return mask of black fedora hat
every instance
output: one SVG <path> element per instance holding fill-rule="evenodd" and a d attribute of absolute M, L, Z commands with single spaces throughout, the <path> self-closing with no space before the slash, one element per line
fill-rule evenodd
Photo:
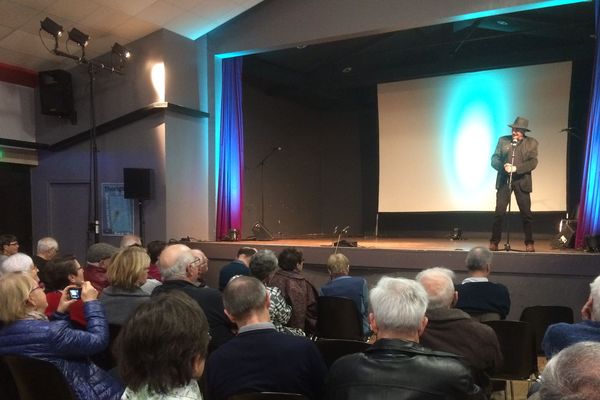
<path fill-rule="evenodd" d="M 508 126 L 514 129 L 522 130 L 527 132 L 531 131 L 528 128 L 528 119 L 518 116 L 515 120 L 513 124 L 509 124 Z"/>

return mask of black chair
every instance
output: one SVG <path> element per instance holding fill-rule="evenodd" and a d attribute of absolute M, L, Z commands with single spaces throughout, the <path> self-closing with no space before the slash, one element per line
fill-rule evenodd
<path fill-rule="evenodd" d="M 0 397 L 2 398 L 19 400 L 18 391 L 12 375 L 8 366 L 1 357 L 0 359 Z"/>
<path fill-rule="evenodd" d="M 247 393 L 235 395 L 228 398 L 228 400 L 308 400 L 308 397 L 301 394 L 294 393 L 272 392 L 254 392 L 250 393 Z"/>
<path fill-rule="evenodd" d="M 573 312 L 571 308 L 563 306 L 533 306 L 524 308 L 520 317 L 520 321 L 528 322 L 533 328 L 535 337 L 536 349 L 538 355 L 543 355 L 542 342 L 545 333 L 549 325 L 561 322 L 570 323 L 574 322 Z"/>
<path fill-rule="evenodd" d="M 504 389 L 506 386 L 506 381 L 510 381 L 511 398 L 514 398 L 514 390 L 512 381 L 517 380 L 522 380 L 531 382 L 531 377 L 537 375 L 538 371 L 537 364 L 537 355 L 535 349 L 534 335 L 532 326 L 526 322 L 502 320 L 500 321 L 488 321 L 483 323 L 492 328 L 496 333 L 500 346 L 503 357 L 503 362 L 502 366 L 498 368 L 492 376 L 492 380 L 497 380 L 504 381 Z"/>
<path fill-rule="evenodd" d="M 22 356 L 14 355 L 6 355 L 1 358 L 10 371 L 14 380 L 20 400 L 60 399 L 63 400 L 77 400 L 70 386 L 61 372 L 50 362 Z"/>
<path fill-rule="evenodd" d="M 339 339 L 326 339 L 320 338 L 315 342 L 328 368 L 339 358 L 345 355 L 363 352 L 370 347 L 369 343 L 362 341 Z"/>
<path fill-rule="evenodd" d="M 117 366 L 117 359 L 113 353 L 113 346 L 122 326 L 117 324 L 108 324 L 109 332 L 109 344 L 105 350 L 99 353 L 95 354 L 91 357 L 92 362 L 104 370 L 109 371 Z"/>
<path fill-rule="evenodd" d="M 363 340 L 362 318 L 354 301 L 348 298 L 342 297 L 320 296 L 317 301 L 318 309 L 318 317 L 316 331 L 319 338 L 359 340 Z"/>

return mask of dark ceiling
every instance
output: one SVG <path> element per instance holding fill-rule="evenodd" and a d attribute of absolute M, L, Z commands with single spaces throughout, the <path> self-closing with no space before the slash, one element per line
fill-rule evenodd
<path fill-rule="evenodd" d="M 246 83 L 259 87 L 270 95 L 287 97 L 314 106 L 327 108 L 340 103 L 355 102 L 359 90 L 374 87 L 377 83 L 403 80 L 454 73 L 567 60 L 590 60 L 594 53 L 594 14 L 593 1 L 450 23 L 340 41 L 251 55 L 244 58 L 244 79 Z"/>

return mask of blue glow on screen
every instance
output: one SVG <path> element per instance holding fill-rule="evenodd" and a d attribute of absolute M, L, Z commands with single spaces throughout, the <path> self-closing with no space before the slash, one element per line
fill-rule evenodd
<path fill-rule="evenodd" d="M 446 179 L 450 186 L 450 192 L 453 198 L 474 201 L 488 192 L 495 176 L 495 172 L 490 166 L 490 157 L 494 150 L 498 137 L 507 133 L 507 110 L 506 75 L 495 71 L 486 71 L 459 76 L 452 79 L 448 88 L 447 103 L 441 107 L 445 112 L 442 129 L 443 137 L 441 151 Z"/>

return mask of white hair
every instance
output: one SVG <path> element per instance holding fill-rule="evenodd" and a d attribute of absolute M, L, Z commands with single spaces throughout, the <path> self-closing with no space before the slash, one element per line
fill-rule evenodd
<path fill-rule="evenodd" d="M 429 302 L 428 309 L 434 310 L 435 309 L 448 308 L 452 306 L 455 290 L 453 282 L 454 276 L 454 272 L 449 269 L 441 267 L 433 267 L 422 271 L 416 276 L 416 280 L 423 285 L 427 293 Z"/>
<path fill-rule="evenodd" d="M 34 264 L 32 258 L 26 254 L 22 253 L 17 253 L 10 256 L 4 260 L 1 265 L 2 274 L 14 272 L 30 272 Z"/>
<path fill-rule="evenodd" d="M 123 236 L 120 242 L 120 248 L 124 248 L 129 247 L 135 245 L 141 246 L 142 245 L 140 237 L 136 235 L 132 234 L 128 234 Z"/>
<path fill-rule="evenodd" d="M 39 239 L 37 243 L 37 254 L 44 254 L 52 250 L 54 250 L 58 251 L 59 246 L 57 241 L 54 238 L 50 237 L 44 237 L 40 239 Z"/>
<path fill-rule="evenodd" d="M 192 253 L 191 248 L 183 251 L 179 254 L 175 260 L 172 265 L 160 265 L 160 270 L 163 280 L 167 280 L 186 277 L 187 268 L 197 257 Z"/>
<path fill-rule="evenodd" d="M 590 285 L 590 295 L 593 300 L 591 320 L 595 321 L 600 321 L 600 275 L 594 279 L 594 280 Z"/>
<path fill-rule="evenodd" d="M 400 278 L 382 277 L 374 288 L 370 292 L 370 301 L 376 323 L 380 328 L 401 331 L 413 331 L 419 329 L 427 307 L 428 302 L 427 295 L 423 287 L 418 283 L 410 279 Z"/>

